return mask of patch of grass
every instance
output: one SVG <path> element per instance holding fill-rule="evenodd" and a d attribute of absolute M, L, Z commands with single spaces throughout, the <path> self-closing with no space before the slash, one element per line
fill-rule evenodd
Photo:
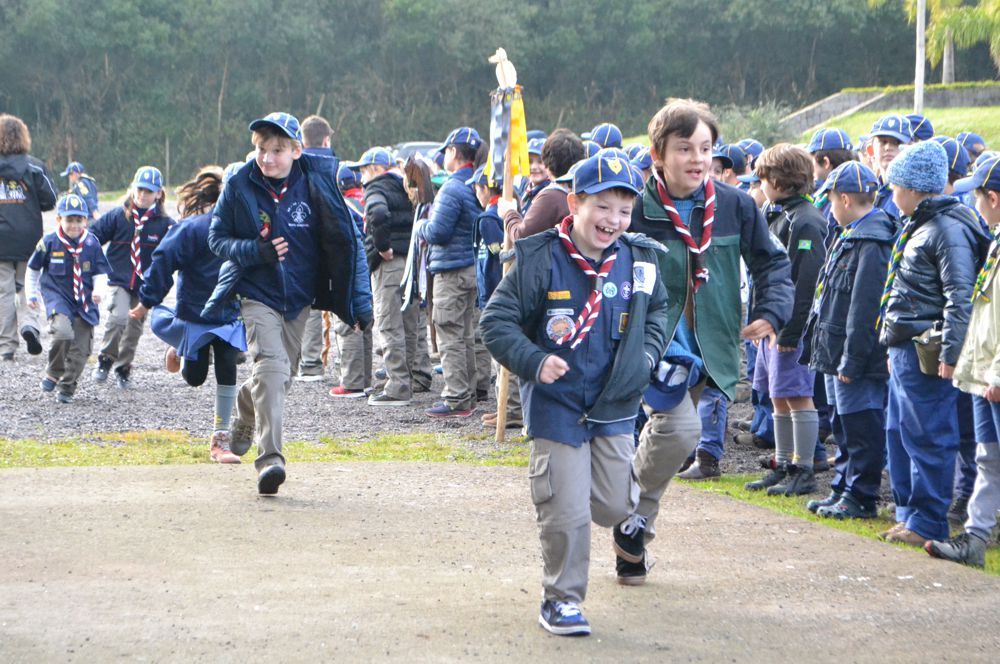
<path fill-rule="evenodd" d="M 777 513 L 802 519 L 871 539 L 878 539 L 878 534 L 892 527 L 895 522 L 891 515 L 884 511 L 879 514 L 878 518 L 866 520 L 841 520 L 822 518 L 810 513 L 805 504 L 816 496 L 791 497 L 769 496 L 764 492 L 748 490 L 744 488 L 744 483 L 758 478 L 758 475 L 725 475 L 717 480 L 684 482 L 685 484 L 710 493 L 725 495 L 735 499 L 761 507 Z M 1000 576 L 1000 547 L 994 546 L 987 551 L 985 572 Z M 912 547 L 897 543 L 897 547 L 914 550 Z"/>
<path fill-rule="evenodd" d="M 1000 145 L 1000 106 L 990 107 L 932 108 L 925 109 L 924 115 L 930 119 L 936 134 L 954 137 L 961 131 L 973 131 L 981 135 L 990 149 L 997 149 Z M 829 122 L 824 126 L 833 126 L 843 129 L 855 140 L 861 135 L 867 133 L 878 118 L 891 113 L 906 115 L 913 109 L 900 109 L 857 113 L 842 119 Z M 812 135 L 807 131 L 800 138 L 801 142 L 807 143 Z"/>
<path fill-rule="evenodd" d="M 30 467 L 192 464 L 209 462 L 206 439 L 194 439 L 184 432 L 167 430 L 98 433 L 52 441 L 0 438 L 0 468 Z M 427 433 L 423 434 L 388 434 L 367 438 L 337 438 L 321 437 L 319 442 L 290 441 L 285 444 L 285 453 L 290 463 L 343 461 L 414 461 L 463 463 L 488 466 L 527 467 L 529 452 L 527 441 L 521 437 L 510 440 L 502 446 L 475 444 L 471 440 L 448 435 Z"/>

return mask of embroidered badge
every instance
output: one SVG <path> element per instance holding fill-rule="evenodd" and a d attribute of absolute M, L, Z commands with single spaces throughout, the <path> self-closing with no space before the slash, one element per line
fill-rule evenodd
<path fill-rule="evenodd" d="M 546 325 L 546 334 L 551 341 L 555 342 L 573 330 L 573 322 L 571 317 L 567 315 L 558 315 L 550 318 Z"/>
<path fill-rule="evenodd" d="M 91 269 L 91 262 L 89 261 L 84 261 L 81 266 L 82 271 L 90 271 Z"/>
<path fill-rule="evenodd" d="M 574 310 L 570 308 L 555 308 L 546 310 L 546 315 L 552 317 L 550 316 L 566 315 L 571 316 L 574 314 Z"/>
<path fill-rule="evenodd" d="M 549 291 L 547 295 L 547 299 L 552 300 L 571 300 L 571 292 L 567 290 L 563 290 L 561 291 Z"/>
<path fill-rule="evenodd" d="M 604 297 L 608 299 L 612 299 L 616 297 L 618 293 L 618 287 L 613 283 L 608 283 L 604 284 L 602 291 Z"/>
<path fill-rule="evenodd" d="M 622 312 L 619 317 L 618 330 L 619 334 L 624 333 L 627 328 L 629 319 L 629 312 Z"/>
<path fill-rule="evenodd" d="M 311 213 L 311 209 L 308 204 L 302 201 L 298 201 L 289 206 L 289 212 L 293 226 L 303 226 L 307 225 L 308 219 Z"/>
<path fill-rule="evenodd" d="M 632 293 L 632 285 L 630 281 L 626 281 L 621 284 L 620 290 L 622 299 L 627 301 L 630 300 Z"/>
<path fill-rule="evenodd" d="M 633 264 L 633 293 L 641 293 L 652 294 L 657 276 L 655 264 L 641 261 Z"/>
<path fill-rule="evenodd" d="M 810 251 L 812 248 L 812 240 L 800 240 L 798 244 L 798 250 Z"/>
<path fill-rule="evenodd" d="M 616 174 L 620 173 L 622 169 L 622 165 L 620 160 L 616 156 L 611 158 L 606 158 L 605 162 L 611 171 Z"/>

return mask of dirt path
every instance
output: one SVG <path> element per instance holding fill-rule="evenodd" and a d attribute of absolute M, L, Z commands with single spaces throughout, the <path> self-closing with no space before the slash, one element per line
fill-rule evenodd
<path fill-rule="evenodd" d="M 126 659 L 165 661 L 354 661 L 365 660 L 710 661 L 996 661 L 1000 637 L 1000 579 L 899 549 L 683 487 L 672 488 L 652 554 L 658 560 L 646 587 L 625 589 L 615 584 L 608 532 L 595 528 L 590 594 L 584 606 L 595 631 L 589 639 L 551 637 L 536 625 L 540 570 L 538 543 L 523 470 L 439 464 L 293 464 L 289 481 L 275 500 L 255 496 L 252 465 L 0 470 L 0 661 L 102 661 Z"/>

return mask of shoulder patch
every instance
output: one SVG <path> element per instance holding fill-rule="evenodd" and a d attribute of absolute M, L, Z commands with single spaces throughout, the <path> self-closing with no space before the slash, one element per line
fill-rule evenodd
<path fill-rule="evenodd" d="M 798 250 L 809 251 L 812 249 L 813 244 L 811 240 L 803 239 L 798 242 Z"/>
<path fill-rule="evenodd" d="M 651 295 L 654 289 L 657 273 L 655 264 L 646 262 L 637 261 L 633 265 L 633 282 L 632 287 L 633 293 L 645 293 Z"/>

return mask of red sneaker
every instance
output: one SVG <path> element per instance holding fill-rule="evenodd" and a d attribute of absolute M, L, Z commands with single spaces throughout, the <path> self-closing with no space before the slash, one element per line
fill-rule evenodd
<path fill-rule="evenodd" d="M 356 390 L 349 389 L 342 386 L 337 386 L 330 389 L 329 392 L 331 396 L 339 398 L 362 398 L 367 396 L 366 391 L 362 389 Z"/>
<path fill-rule="evenodd" d="M 225 464 L 237 464 L 241 463 L 240 457 L 233 453 L 230 446 L 231 441 L 230 434 L 225 431 L 215 431 L 212 436 L 210 446 L 210 456 L 213 461 Z"/>

